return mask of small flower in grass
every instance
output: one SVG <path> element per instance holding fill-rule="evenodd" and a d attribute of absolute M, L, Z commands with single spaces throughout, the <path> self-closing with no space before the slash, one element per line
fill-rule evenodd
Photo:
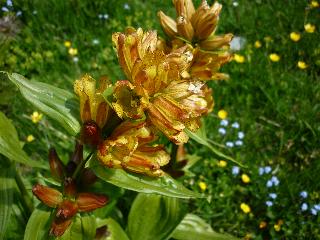
<path fill-rule="evenodd" d="M 275 224 L 274 227 L 275 231 L 279 232 L 281 229 L 281 225 L 277 224 Z"/>
<path fill-rule="evenodd" d="M 35 137 L 31 134 L 27 136 L 26 140 L 27 142 L 31 142 L 35 140 Z"/>
<path fill-rule="evenodd" d="M 230 141 L 227 141 L 225 145 L 230 148 L 234 147 L 234 143 Z"/>
<path fill-rule="evenodd" d="M 245 203 L 241 203 L 240 206 L 241 210 L 246 214 L 250 213 L 251 211 L 251 210 L 250 206 Z"/>
<path fill-rule="evenodd" d="M 266 36 L 265 38 L 264 36 L 264 41 L 267 43 L 274 41 L 273 40 L 270 36 Z"/>
<path fill-rule="evenodd" d="M 71 48 L 73 47 L 69 48 L 68 53 L 72 56 L 74 56 L 78 54 L 78 52 L 77 48 Z"/>
<path fill-rule="evenodd" d="M 218 131 L 221 135 L 225 135 L 226 133 L 226 129 L 224 128 L 219 128 Z"/>
<path fill-rule="evenodd" d="M 223 120 L 227 118 L 228 114 L 227 111 L 226 111 L 223 109 L 222 109 L 218 111 L 218 117 Z"/>
<path fill-rule="evenodd" d="M 269 207 L 273 206 L 273 202 L 269 200 L 264 203 Z"/>
<path fill-rule="evenodd" d="M 300 34 L 296 32 L 292 32 L 291 34 L 290 32 L 290 39 L 295 42 L 297 42 L 301 39 L 301 35 Z"/>
<path fill-rule="evenodd" d="M 72 47 L 71 46 L 71 41 L 68 41 L 68 40 L 64 42 L 64 46 L 68 48 Z"/>
<path fill-rule="evenodd" d="M 228 126 L 229 123 L 228 120 L 224 119 L 220 122 L 221 127 L 222 126 Z"/>
<path fill-rule="evenodd" d="M 97 39 L 93 39 L 92 42 L 93 45 L 97 45 L 101 42 Z"/>
<path fill-rule="evenodd" d="M 314 208 L 318 211 L 320 211 L 320 204 L 316 204 L 315 206 L 314 204 Z"/>
<path fill-rule="evenodd" d="M 261 221 L 259 225 L 259 228 L 262 229 L 266 228 L 267 226 L 267 222 L 263 221 Z"/>
<path fill-rule="evenodd" d="M 251 181 L 250 177 L 246 174 L 242 174 L 241 177 L 243 183 L 249 183 Z"/>
<path fill-rule="evenodd" d="M 267 167 L 264 167 L 264 172 L 267 174 L 271 172 L 272 170 L 273 169 L 269 166 L 265 166 Z"/>
<path fill-rule="evenodd" d="M 274 186 L 278 186 L 280 182 L 276 176 L 272 176 L 271 180 L 274 185 Z"/>
<path fill-rule="evenodd" d="M 245 135 L 241 130 L 239 133 L 238 131 L 238 137 L 239 139 L 243 139 Z"/>
<path fill-rule="evenodd" d="M 9 12 L 9 9 L 7 7 L 3 7 L 0 9 L 4 12 Z"/>
<path fill-rule="evenodd" d="M 234 122 L 231 126 L 233 128 L 234 128 L 238 129 L 240 126 L 238 122 Z"/>
<path fill-rule="evenodd" d="M 310 211 L 312 215 L 316 216 L 318 214 L 318 210 L 313 207 L 313 209 L 312 207 Z"/>
<path fill-rule="evenodd" d="M 17 17 L 22 15 L 22 11 L 17 11 L 16 14 Z"/>
<path fill-rule="evenodd" d="M 316 1 L 311 1 L 310 5 L 312 8 L 316 8 L 319 7 L 319 3 Z"/>
<path fill-rule="evenodd" d="M 201 190 L 201 191 L 205 191 L 207 188 L 207 184 L 204 182 L 199 182 L 198 185 Z"/>
<path fill-rule="evenodd" d="M 240 170 L 241 169 L 237 166 L 233 166 L 232 169 L 232 174 L 235 176 L 239 174 Z"/>
<path fill-rule="evenodd" d="M 273 53 L 269 55 L 269 59 L 273 62 L 278 62 L 280 60 L 280 56 L 278 54 L 274 53 Z"/>
<path fill-rule="evenodd" d="M 301 191 L 300 193 L 300 197 L 305 199 L 306 198 L 308 197 L 308 193 L 305 191 Z"/>
<path fill-rule="evenodd" d="M 269 197 L 272 199 L 276 199 L 277 198 L 277 194 L 275 193 L 269 193 Z"/>
<path fill-rule="evenodd" d="M 245 57 L 242 55 L 238 54 L 234 54 L 234 61 L 236 61 L 238 63 L 244 63 L 245 61 Z"/>
<path fill-rule="evenodd" d="M 307 211 L 308 209 L 308 204 L 306 203 L 302 203 L 301 206 L 301 211 Z"/>
<path fill-rule="evenodd" d="M 218 162 L 218 166 L 223 168 L 227 166 L 227 162 L 223 160 L 221 160 Z"/>
<path fill-rule="evenodd" d="M 40 120 L 41 122 L 41 120 L 43 116 L 43 114 L 36 111 L 34 111 L 31 116 L 30 116 L 33 123 L 38 123 Z"/>
<path fill-rule="evenodd" d="M 309 66 L 303 61 L 298 61 L 297 66 L 299 67 L 297 68 L 303 69 L 303 70 L 307 68 Z"/>
<path fill-rule="evenodd" d="M 77 57 L 73 57 L 73 62 L 77 63 L 79 60 L 79 58 Z"/>
<path fill-rule="evenodd" d="M 239 140 L 237 140 L 236 142 L 235 140 L 235 145 L 238 146 L 242 146 L 243 145 L 243 141 Z"/>
<path fill-rule="evenodd" d="M 307 33 L 314 33 L 315 31 L 315 25 L 314 25 L 310 23 L 306 23 L 308 24 L 304 25 L 304 28 Z"/>
<path fill-rule="evenodd" d="M 261 48 L 262 47 L 262 43 L 258 40 L 257 41 L 256 40 L 254 44 L 255 48 Z"/>
<path fill-rule="evenodd" d="M 260 176 L 264 174 L 265 172 L 264 167 L 259 167 L 258 172 L 259 170 L 259 174 Z"/>
<path fill-rule="evenodd" d="M 232 3 L 234 7 L 240 6 L 238 5 L 240 4 L 236 1 L 235 1 Z"/>
<path fill-rule="evenodd" d="M 130 7 L 128 3 L 125 3 L 123 6 L 124 9 L 129 10 L 130 10 Z"/>

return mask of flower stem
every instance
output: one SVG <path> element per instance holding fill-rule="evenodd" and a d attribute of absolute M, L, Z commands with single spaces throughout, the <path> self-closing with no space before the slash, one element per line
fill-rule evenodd
<path fill-rule="evenodd" d="M 93 150 L 86 158 L 86 159 L 80 162 L 80 163 L 75 170 L 72 176 L 73 179 L 75 179 L 79 173 L 83 168 L 88 160 L 90 159 L 93 154 Z"/>
<path fill-rule="evenodd" d="M 30 197 L 29 193 L 25 187 L 24 183 L 23 182 L 20 174 L 16 169 L 15 172 L 15 180 L 18 187 L 20 191 L 21 195 L 21 203 L 28 217 L 30 216 L 34 209 L 32 201 Z"/>

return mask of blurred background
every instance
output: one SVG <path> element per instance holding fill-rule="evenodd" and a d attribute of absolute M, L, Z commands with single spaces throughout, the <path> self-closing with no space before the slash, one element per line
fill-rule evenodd
<path fill-rule="evenodd" d="M 231 76 L 229 80 L 208 83 L 213 89 L 215 104 L 214 111 L 205 118 L 205 129 L 210 142 L 217 148 L 244 164 L 246 169 L 216 157 L 210 150 L 191 141 L 186 145 L 189 160 L 197 161 L 190 173 L 182 178 L 186 186 L 204 194 L 205 198 L 194 200 L 189 204 L 192 211 L 209 222 L 216 231 L 229 233 L 247 239 L 319 239 L 320 191 L 320 146 L 319 142 L 320 128 L 320 10 L 319 1 L 293 0 L 220 0 L 223 5 L 217 34 L 234 33 L 231 49 L 235 54 L 234 60 L 221 70 Z M 73 81 L 87 72 L 97 78 L 102 75 L 108 75 L 113 82 L 124 78 L 111 42 L 112 32 L 123 31 L 128 26 L 156 29 L 159 35 L 164 37 L 157 16 L 159 9 L 175 18 L 175 11 L 171 1 L 143 0 L 124 1 L 120 0 L 97 1 L 85 0 L 0 0 L 0 70 L 19 73 L 30 79 L 45 82 L 73 92 Z M 11 83 L 1 81 L 0 86 L 0 110 L 13 120 L 24 147 L 33 159 L 46 159 L 49 145 L 54 145 L 62 156 L 69 156 L 73 143 L 65 132 L 23 100 Z"/>

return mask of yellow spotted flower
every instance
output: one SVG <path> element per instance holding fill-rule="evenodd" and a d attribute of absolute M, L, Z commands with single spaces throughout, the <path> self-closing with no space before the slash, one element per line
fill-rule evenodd
<path fill-rule="evenodd" d="M 34 111 L 31 116 L 30 116 L 33 123 L 38 123 L 40 120 L 41 122 L 41 120 L 43 116 L 43 114 L 36 111 Z"/>
<path fill-rule="evenodd" d="M 273 53 L 269 55 L 269 59 L 273 62 L 278 62 L 280 60 L 280 56 L 278 54 L 274 53 Z"/>
<path fill-rule="evenodd" d="M 298 61 L 297 66 L 299 67 L 297 68 L 303 69 L 303 70 L 307 68 L 309 66 L 303 61 Z"/>
<path fill-rule="evenodd" d="M 234 60 L 238 63 L 244 63 L 245 61 L 245 57 L 242 55 L 238 54 L 234 54 Z"/>
<path fill-rule="evenodd" d="M 316 29 L 315 25 L 308 23 L 305 25 L 304 24 L 305 31 L 309 33 L 314 33 L 315 31 L 315 27 Z"/>
<path fill-rule="evenodd" d="M 245 203 L 241 203 L 240 207 L 242 211 L 246 214 L 250 213 L 251 211 L 251 210 L 250 206 Z"/>
<path fill-rule="evenodd" d="M 200 191 L 205 191 L 207 188 L 207 184 L 204 182 L 199 182 L 198 184 L 200 189 L 202 190 Z"/>
<path fill-rule="evenodd" d="M 78 52 L 77 48 L 69 48 L 68 53 L 70 54 L 68 55 L 74 56 L 78 54 Z"/>
<path fill-rule="evenodd" d="M 221 160 L 218 162 L 218 166 L 223 168 L 227 166 L 227 162 L 223 160 Z"/>
<path fill-rule="evenodd" d="M 27 142 L 31 142 L 35 140 L 35 137 L 31 134 L 27 136 L 26 140 Z"/>
<path fill-rule="evenodd" d="M 223 109 L 222 109 L 218 111 L 218 117 L 223 120 L 224 119 L 226 119 L 228 115 L 228 112 Z"/>
<path fill-rule="evenodd" d="M 124 170 L 156 177 L 162 176 L 165 173 L 159 168 L 165 165 L 169 162 L 170 156 L 167 154 L 163 145 L 148 145 L 157 138 L 155 136 L 149 127 L 149 124 L 143 121 L 138 122 L 124 121 L 113 132 L 104 142 L 99 145 L 97 156 L 102 164 L 110 168 L 123 168 Z"/>
<path fill-rule="evenodd" d="M 242 174 L 241 177 L 243 183 L 249 183 L 251 181 L 249 176 L 246 174 Z"/>
<path fill-rule="evenodd" d="M 295 42 L 297 42 L 301 39 L 301 35 L 300 34 L 296 32 L 292 32 L 291 34 L 290 32 L 290 39 Z"/>
<path fill-rule="evenodd" d="M 319 3 L 316 1 L 311 1 L 311 3 L 310 4 L 312 8 L 316 8 L 319 7 Z"/>
<path fill-rule="evenodd" d="M 71 42 L 67 40 L 67 41 L 64 42 L 64 46 L 68 48 L 72 47 L 71 46 Z"/>
<path fill-rule="evenodd" d="M 262 43 L 258 40 L 257 41 L 256 40 L 254 44 L 255 48 L 261 48 L 262 47 Z"/>

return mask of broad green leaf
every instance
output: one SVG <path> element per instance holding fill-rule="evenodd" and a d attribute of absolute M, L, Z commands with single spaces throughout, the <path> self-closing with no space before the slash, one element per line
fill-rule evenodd
<path fill-rule="evenodd" d="M 24 240 L 39 240 L 48 239 L 49 237 L 50 219 L 50 215 L 51 215 L 50 211 L 47 211 L 41 208 L 36 208 L 33 212 L 27 224 L 24 237 Z"/>
<path fill-rule="evenodd" d="M 204 125 L 196 132 L 193 132 L 187 129 L 185 131 L 191 139 L 192 139 L 200 144 L 205 146 L 207 147 L 215 154 L 219 157 L 229 160 L 237 164 L 242 167 L 246 167 L 245 166 L 237 161 L 233 158 L 224 154 L 209 143 L 205 134 L 205 131 L 201 130 Z"/>
<path fill-rule="evenodd" d="M 23 151 L 19 140 L 17 132 L 15 128 L 9 119 L 1 112 L 0 113 L 0 153 L 2 154 L 9 159 L 13 161 L 14 161 L 28 165 L 32 167 L 46 168 L 47 167 L 37 161 L 35 161 L 29 158 L 27 154 Z"/>
<path fill-rule="evenodd" d="M 236 240 L 237 238 L 227 234 L 223 234 L 214 232 L 209 224 L 207 224 L 204 220 L 197 216 L 193 214 L 187 214 L 180 224 L 178 226 L 174 231 L 171 237 L 178 240 L 195 240 L 193 239 L 202 240 Z"/>
<path fill-rule="evenodd" d="M 0 178 L 0 230 L 0 239 L 4 239 L 5 234 L 11 219 L 13 201 L 14 187 L 14 172 L 11 166 L 6 168 L 2 166 L 1 165 Z"/>
<path fill-rule="evenodd" d="M 139 193 L 134 201 L 129 214 L 128 221 L 128 233 L 131 239 L 138 240 L 164 240 L 169 238 L 173 231 L 176 227 L 182 220 L 184 216 L 184 212 L 181 201 L 178 199 L 159 195 L 151 194 L 145 194 Z"/>
<path fill-rule="evenodd" d="M 97 228 L 101 228 L 105 226 L 106 226 L 106 229 L 109 234 L 109 235 L 104 238 L 100 239 L 103 240 L 129 240 L 129 239 L 125 232 L 122 228 L 115 220 L 111 218 L 106 218 L 108 219 L 99 220 L 98 218 L 97 223 Z"/>
<path fill-rule="evenodd" d="M 79 108 L 74 94 L 68 91 L 52 86 L 48 84 L 34 81 L 30 81 L 20 75 L 15 73 L 11 74 L 7 73 L 8 79 L 14 83 L 19 89 L 24 98 L 32 104 L 38 109 L 47 115 L 51 118 L 55 120 L 71 134 L 74 136 L 79 133 L 80 129 L 80 124 L 77 119 Z M 1 74 L 5 74 L 4 72 L 0 72 Z"/>
<path fill-rule="evenodd" d="M 192 198 L 200 197 L 202 196 L 198 193 L 193 192 L 186 188 L 180 183 L 175 180 L 168 175 L 159 178 L 146 176 L 137 174 L 129 173 L 121 169 L 111 169 L 103 166 L 97 163 L 95 159 L 94 161 L 90 161 L 90 168 L 94 171 L 97 176 L 103 180 L 120 187 L 131 190 L 139 192 L 148 193 L 154 193 L 167 196 L 181 198 Z"/>

